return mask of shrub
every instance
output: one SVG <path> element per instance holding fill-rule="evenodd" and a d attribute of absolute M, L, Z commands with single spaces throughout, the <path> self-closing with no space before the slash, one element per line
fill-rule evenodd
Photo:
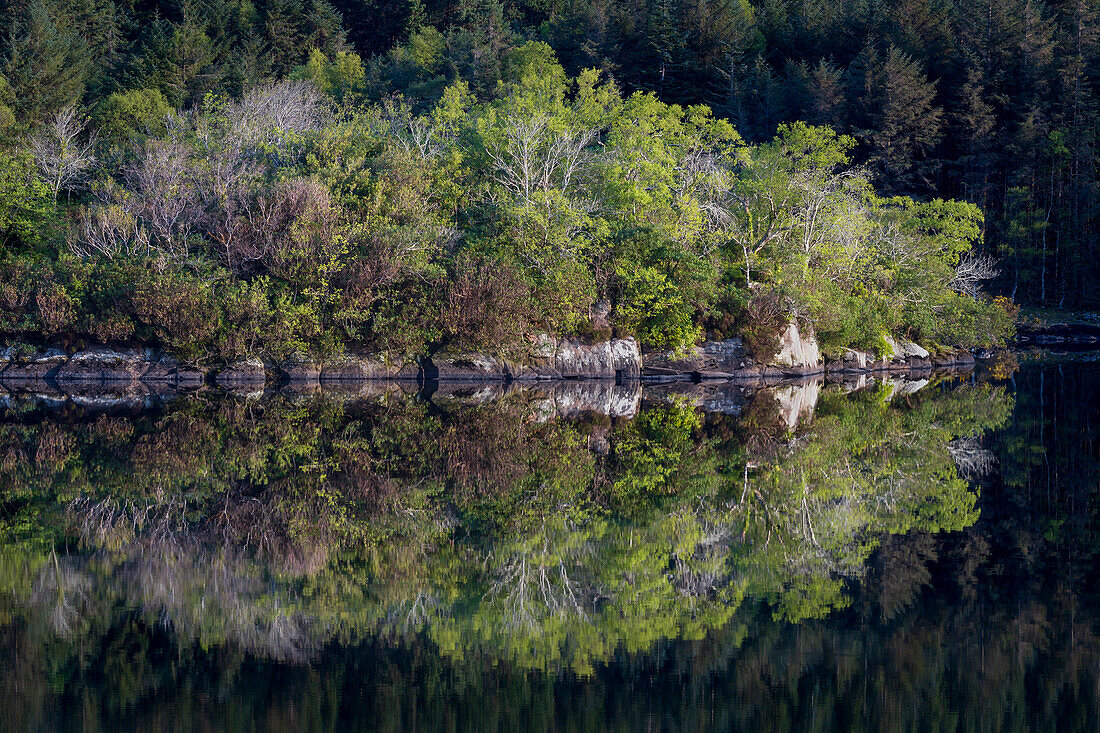
<path fill-rule="evenodd" d="M 456 262 L 454 279 L 450 282 L 442 316 L 442 324 L 446 339 L 479 350 L 511 350 L 523 345 L 524 337 L 535 330 L 531 323 L 531 296 L 529 286 L 512 263 L 464 256 Z"/>
<path fill-rule="evenodd" d="M 770 289 L 758 289 L 746 303 L 741 329 L 745 345 L 758 361 L 769 361 L 779 351 L 779 338 L 783 329 L 788 324 L 789 316 L 780 293 Z"/>
<path fill-rule="evenodd" d="M 668 276 L 653 267 L 622 266 L 616 272 L 619 288 L 619 296 L 616 308 L 617 319 L 622 327 L 635 334 L 640 342 L 667 349 L 682 350 L 693 345 L 702 335 L 702 329 L 693 323 L 693 310 L 685 301 L 680 291 Z"/>
<path fill-rule="evenodd" d="M 209 283 L 184 272 L 169 272 L 143 277 L 135 283 L 131 297 L 131 306 L 134 316 L 162 343 L 187 360 L 213 357 L 218 328 L 217 309 L 213 291 Z"/>
<path fill-rule="evenodd" d="M 92 114 L 92 121 L 101 138 L 116 143 L 126 143 L 142 139 L 146 136 L 162 133 L 165 128 L 165 119 L 174 111 L 159 89 L 133 89 L 125 92 L 115 92 L 99 103 Z"/>

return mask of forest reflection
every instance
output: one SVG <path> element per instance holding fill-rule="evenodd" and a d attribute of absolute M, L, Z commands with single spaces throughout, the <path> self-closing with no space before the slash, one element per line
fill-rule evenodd
<path fill-rule="evenodd" d="M 963 529 L 974 523 L 976 495 L 964 477 L 987 466 L 977 436 L 1006 422 L 1013 402 L 1002 387 L 972 382 L 936 385 L 885 381 L 824 387 L 818 381 L 758 391 L 725 386 L 723 395 L 685 386 L 567 385 L 491 392 L 471 387 L 418 399 L 389 389 L 369 397 L 281 394 L 261 399 L 216 395 L 186 395 L 158 409 L 123 415 L 77 407 L 44 409 L 40 399 L 11 400 L 0 431 L 0 489 L 3 493 L 0 620 L 50 648 L 85 649 L 127 614 L 206 648 L 227 644 L 263 659 L 306 663 L 331 641 L 423 638 L 451 657 L 482 653 L 526 668 L 587 673 L 619 652 L 644 652 L 661 640 L 695 640 L 727 625 L 747 599 L 766 601 L 775 617 L 797 623 L 852 604 L 851 581 L 866 574 L 869 554 L 889 535 Z"/>

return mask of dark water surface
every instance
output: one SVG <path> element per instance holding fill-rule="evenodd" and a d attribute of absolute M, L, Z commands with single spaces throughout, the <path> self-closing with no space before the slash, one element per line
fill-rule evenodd
<path fill-rule="evenodd" d="M 913 382 L 813 383 L 755 392 L 734 387 L 555 385 L 526 389 L 443 388 L 429 395 L 378 385 L 341 393 L 252 395 L 0 395 L 0 728 L 7 730 L 1099 730 L 1100 709 L 1098 438 L 1100 365 L 1087 354 L 997 363 L 972 376 Z"/>

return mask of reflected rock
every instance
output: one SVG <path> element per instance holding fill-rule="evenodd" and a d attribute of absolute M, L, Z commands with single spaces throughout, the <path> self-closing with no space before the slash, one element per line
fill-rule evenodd
<path fill-rule="evenodd" d="M 432 401 L 443 408 L 450 404 L 479 405 L 513 397 L 530 405 L 538 420 L 575 419 L 586 414 L 599 414 L 614 417 L 629 418 L 636 414 L 641 401 L 641 384 L 637 382 L 618 384 L 608 381 L 569 381 L 561 380 L 552 382 L 467 385 L 440 383 L 432 394 Z"/>
<path fill-rule="evenodd" d="M 637 413 L 641 400 L 641 385 L 637 382 L 623 384 L 568 382 L 554 385 L 551 396 L 557 417 L 567 419 L 575 418 L 585 413 L 594 413 L 623 418 L 633 417 Z"/>
<path fill-rule="evenodd" d="M 792 384 L 766 389 L 778 403 L 779 419 L 786 425 L 789 430 L 794 430 L 801 424 L 805 424 L 811 421 L 822 389 L 823 379 L 812 379 L 799 384 Z"/>
<path fill-rule="evenodd" d="M 710 381 L 697 383 L 681 382 L 670 382 L 646 385 L 644 399 L 650 402 L 684 402 L 706 412 L 737 416 L 742 414 L 747 403 L 757 391 L 756 387 L 732 381 Z"/>

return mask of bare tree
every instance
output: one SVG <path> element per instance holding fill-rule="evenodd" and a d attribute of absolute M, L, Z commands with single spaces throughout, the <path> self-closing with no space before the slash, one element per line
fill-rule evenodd
<path fill-rule="evenodd" d="M 390 100 L 384 104 L 372 127 L 379 136 L 392 141 L 406 153 L 427 160 L 437 159 L 453 141 L 453 136 L 445 127 L 427 118 L 414 116 L 408 105 Z"/>
<path fill-rule="evenodd" d="M 952 458 L 956 464 L 959 475 L 967 479 L 974 479 L 987 475 L 996 467 L 997 461 L 996 457 L 992 452 L 981 445 L 980 436 L 965 436 L 953 439 L 948 445 L 948 449 Z"/>
<path fill-rule="evenodd" d="M 94 132 L 85 136 L 87 119 L 79 113 L 74 104 L 59 111 L 46 126 L 31 138 L 28 143 L 31 154 L 57 201 L 61 189 L 71 190 L 85 172 L 95 164 L 95 158 L 93 152 L 96 140 Z"/>
<path fill-rule="evenodd" d="M 137 217 L 124 203 L 105 203 L 81 210 L 78 218 L 79 226 L 76 235 L 69 240 L 69 245 L 74 254 L 84 258 L 99 255 L 112 259 L 119 256 L 143 254 L 149 250 L 150 244 L 148 231 L 142 227 Z"/>
<path fill-rule="evenodd" d="M 504 121 L 504 137 L 499 144 L 489 146 L 487 152 L 494 165 L 494 176 L 502 187 L 525 204 L 532 204 L 536 192 L 557 188 L 567 195 L 587 162 L 586 149 L 593 140 L 597 131 L 593 129 L 559 131 L 552 129 L 547 118 L 541 114 L 527 118 L 513 116 Z"/>
<path fill-rule="evenodd" d="M 129 188 L 141 205 L 138 214 L 150 227 L 158 245 L 174 258 L 185 258 L 188 251 L 188 239 L 205 215 L 196 182 L 196 166 L 188 149 L 178 142 L 153 140 L 146 145 L 140 160 L 127 171 Z"/>
<path fill-rule="evenodd" d="M 269 145 L 279 149 L 287 134 L 301 134 L 318 129 L 321 123 L 322 96 L 313 82 L 304 81 L 286 81 L 258 87 L 249 92 L 237 103 L 231 105 L 226 109 L 227 127 L 227 136 L 236 138 L 245 146 Z"/>
<path fill-rule="evenodd" d="M 969 256 L 961 260 L 955 270 L 949 284 L 951 288 L 965 295 L 975 297 L 979 293 L 982 282 L 992 279 L 999 274 L 999 270 L 993 257 L 984 254 Z"/>

